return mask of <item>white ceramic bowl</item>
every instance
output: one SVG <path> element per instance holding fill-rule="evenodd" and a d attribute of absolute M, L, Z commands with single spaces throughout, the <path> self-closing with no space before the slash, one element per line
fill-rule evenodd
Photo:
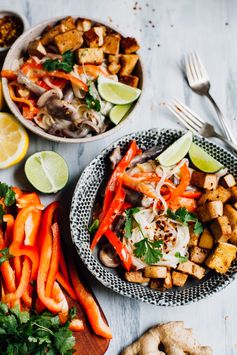
<path fill-rule="evenodd" d="M 3 86 L 3 91 L 5 99 L 11 111 L 24 126 L 34 133 L 46 139 L 58 142 L 71 143 L 83 143 L 95 141 L 101 139 L 110 135 L 116 132 L 125 125 L 134 113 L 139 101 L 141 100 L 142 93 L 139 98 L 134 104 L 131 110 L 125 119 L 120 123 L 116 126 L 109 130 L 101 134 L 96 135 L 91 137 L 83 138 L 71 138 L 61 137 L 55 136 L 46 132 L 31 121 L 25 119 L 22 115 L 16 104 L 12 101 L 9 94 L 8 85 L 8 80 L 4 78 L 2 79 Z M 10 49 L 6 57 L 4 62 L 3 69 L 10 70 L 12 69 L 15 60 L 21 58 L 23 54 L 27 49 L 29 42 L 33 40 L 42 33 L 45 28 L 49 25 L 53 25 L 57 22 L 65 17 L 59 17 L 47 20 L 31 28 L 20 36 L 13 45 Z M 139 88 L 142 89 L 143 87 L 143 72 L 142 67 L 141 58 L 139 57 L 135 72 L 139 79 Z M 119 33 L 123 36 L 125 36 L 115 28 L 111 27 L 108 23 L 103 22 L 102 24 L 111 29 Z M 102 23 L 95 19 L 90 18 L 93 22 Z M 81 16 L 73 16 L 73 18 L 78 18 Z"/>

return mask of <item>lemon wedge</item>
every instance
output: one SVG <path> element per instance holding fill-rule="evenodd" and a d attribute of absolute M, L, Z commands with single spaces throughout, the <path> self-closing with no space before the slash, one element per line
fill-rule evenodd
<path fill-rule="evenodd" d="M 29 138 L 27 132 L 15 118 L 12 114 L 0 112 L 0 169 L 4 169 L 16 164 L 21 161 L 24 157 L 27 151 L 29 143 Z"/>

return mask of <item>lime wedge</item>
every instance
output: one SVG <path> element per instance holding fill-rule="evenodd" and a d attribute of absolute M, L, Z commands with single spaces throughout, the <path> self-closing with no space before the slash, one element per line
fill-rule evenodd
<path fill-rule="evenodd" d="M 27 160 L 25 164 L 25 173 L 30 183 L 38 190 L 44 193 L 55 193 L 63 188 L 66 184 L 68 180 L 68 169 L 67 165 L 65 161 L 59 154 L 52 151 L 41 151 L 43 152 L 38 152 L 30 156 Z"/>
<path fill-rule="evenodd" d="M 112 108 L 109 114 L 110 120 L 116 125 L 122 120 L 129 110 L 131 108 L 132 104 L 127 104 L 123 105 L 117 105 Z"/>
<path fill-rule="evenodd" d="M 98 90 L 101 97 L 105 100 L 114 104 L 122 105 L 134 102 L 140 95 L 141 94 L 141 90 L 118 82 L 116 82 L 110 79 L 100 76 L 98 79 Z"/>
<path fill-rule="evenodd" d="M 223 168 L 223 165 L 211 156 L 200 147 L 198 146 L 194 143 L 192 143 L 189 152 L 189 156 L 193 164 L 199 169 L 204 172 L 210 173 L 214 173 L 218 171 Z"/>
<path fill-rule="evenodd" d="M 158 160 L 161 165 L 166 166 L 170 166 L 175 164 L 185 157 L 185 156 L 188 152 L 192 143 L 192 134 L 189 130 L 188 132 L 176 141 L 157 157 L 156 160 Z"/>

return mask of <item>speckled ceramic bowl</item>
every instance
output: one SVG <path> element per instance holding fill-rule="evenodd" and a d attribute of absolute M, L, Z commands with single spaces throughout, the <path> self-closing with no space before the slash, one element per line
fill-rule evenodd
<path fill-rule="evenodd" d="M 84 138 L 67 138 L 55 136 L 47 133 L 33 122 L 24 118 L 21 113 L 16 104 L 12 101 L 10 97 L 7 83 L 9 82 L 4 77 L 3 82 L 3 90 L 4 96 L 9 108 L 12 112 L 24 126 L 34 133 L 46 139 L 58 142 L 71 143 L 83 143 L 95 141 L 106 137 L 116 132 L 125 125 L 135 112 L 138 106 L 142 96 L 143 90 L 138 100 L 136 101 L 127 115 L 118 125 L 101 134 L 90 137 Z M 29 42 L 33 40 L 42 33 L 47 26 L 56 24 L 61 19 L 65 18 L 65 16 L 47 20 L 31 28 L 18 38 L 7 54 L 3 67 L 3 69 L 12 69 L 15 60 L 21 58 L 23 53 L 25 52 L 28 46 Z M 135 69 L 134 74 L 139 77 L 139 87 L 142 91 L 143 87 L 143 72 L 141 59 L 140 56 Z M 88 18 L 94 22 L 100 23 L 122 35 L 122 36 L 126 36 L 123 34 L 115 28 L 114 29 L 111 25 L 104 22 L 102 24 L 99 20 L 92 18 Z M 83 17 L 82 15 L 74 16 L 71 17 L 76 18 Z"/>
<path fill-rule="evenodd" d="M 222 275 L 209 270 L 204 279 L 200 281 L 190 280 L 184 288 L 177 288 L 163 292 L 151 289 L 142 285 L 129 283 L 124 280 L 123 273 L 116 269 L 109 269 L 103 266 L 98 259 L 96 250 L 93 254 L 90 249 L 90 237 L 87 226 L 90 225 L 92 211 L 98 190 L 106 175 L 109 154 L 115 147 L 119 145 L 124 153 L 127 148 L 129 143 L 132 139 L 136 140 L 140 148 L 144 149 L 148 149 L 156 145 L 160 146 L 164 149 L 181 136 L 185 132 L 174 130 L 162 130 L 152 129 L 150 130 L 131 134 L 124 137 L 112 144 L 93 160 L 87 167 L 82 174 L 75 189 L 71 207 L 70 219 L 71 227 L 71 234 L 79 255 L 86 266 L 95 277 L 105 286 L 123 295 L 145 302 L 161 306 L 178 306 L 187 304 L 210 296 L 226 287 L 234 278 L 237 271 L 237 261 L 234 262 L 228 272 Z M 208 140 L 195 136 L 194 141 L 229 169 L 230 173 L 237 177 L 237 159 L 229 152 Z"/>

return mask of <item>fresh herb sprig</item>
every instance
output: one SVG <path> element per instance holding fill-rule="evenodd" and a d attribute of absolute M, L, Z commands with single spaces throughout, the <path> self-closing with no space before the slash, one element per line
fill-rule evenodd
<path fill-rule="evenodd" d="M 69 323 L 75 316 L 75 309 L 71 309 L 69 313 L 69 320 L 62 326 L 60 322 L 59 317 L 49 313 L 50 312 L 45 312 L 39 315 L 34 313 L 22 312 L 20 311 L 18 306 L 9 310 L 6 304 L 0 303 L 0 339 L 1 353 L 6 354 L 13 354 L 29 355 L 42 354 L 59 355 L 57 354 L 70 355 L 75 351 L 73 349 L 75 345 L 75 339 L 71 331 L 68 329 Z"/>
<path fill-rule="evenodd" d="M 170 209 L 167 210 L 167 216 L 172 219 L 175 220 L 176 220 L 184 224 L 184 225 L 188 225 L 189 222 L 193 222 L 194 224 L 194 231 L 195 235 L 199 236 L 203 231 L 203 226 L 201 222 L 200 222 L 195 214 L 191 213 L 184 207 L 181 207 L 174 212 Z"/>
<path fill-rule="evenodd" d="M 14 204 L 15 202 L 15 193 L 11 188 L 11 187 L 4 183 L 0 182 L 0 198 L 4 198 L 4 204 L 8 207 Z"/>
<path fill-rule="evenodd" d="M 183 263 L 187 261 L 188 261 L 188 257 L 187 256 L 183 256 L 179 253 L 181 252 L 176 252 L 175 255 L 175 257 L 179 259 L 179 263 Z"/>
<path fill-rule="evenodd" d="M 5 248 L 5 249 L 0 250 L 0 266 L 6 261 L 14 257 L 14 256 L 9 253 L 9 248 Z"/>
<path fill-rule="evenodd" d="M 162 252 L 161 248 L 163 244 L 163 240 L 155 241 L 153 242 L 148 240 L 146 237 L 134 244 L 135 248 L 134 253 L 136 257 L 140 258 L 144 258 L 144 261 L 148 264 L 153 264 L 159 262 L 163 255 Z"/>
<path fill-rule="evenodd" d="M 99 227 L 99 219 L 95 219 L 89 227 L 88 229 L 91 236 L 95 236 L 94 235 L 98 229 Z"/>
<path fill-rule="evenodd" d="M 126 238 L 130 238 L 132 234 L 132 223 L 134 216 L 134 214 L 138 213 L 141 210 L 137 207 L 133 208 L 132 208 L 125 210 L 126 218 L 124 229 Z"/>
<path fill-rule="evenodd" d="M 53 59 L 47 59 L 43 64 L 44 69 L 50 72 L 56 70 L 62 70 L 68 73 L 72 71 L 73 69 L 74 64 L 76 63 L 75 60 L 74 53 L 71 51 L 66 51 L 62 56 L 62 60 L 57 59 L 59 58 Z"/>
<path fill-rule="evenodd" d="M 93 88 L 94 84 L 95 83 L 89 82 L 88 89 L 88 91 L 85 98 L 87 106 L 90 109 L 92 109 L 98 112 L 102 109 L 101 108 L 100 100 L 98 100 L 95 96 Z"/>

